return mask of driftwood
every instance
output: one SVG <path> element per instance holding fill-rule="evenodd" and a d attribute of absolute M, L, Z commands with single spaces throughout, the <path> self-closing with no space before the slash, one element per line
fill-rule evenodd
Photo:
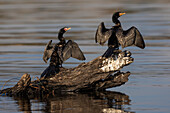
<path fill-rule="evenodd" d="M 131 56 L 130 58 L 131 54 L 129 51 L 120 52 L 119 50 L 117 54 L 117 57 L 111 57 L 107 58 L 99 57 L 87 63 L 83 63 L 76 67 L 71 69 L 61 68 L 59 73 L 54 76 L 49 78 L 39 79 L 31 82 L 31 79 L 29 74 L 24 74 L 19 81 L 14 87 L 6 89 L 0 91 L 1 94 L 12 95 L 23 95 L 52 94 L 58 93 L 64 91 L 78 92 L 91 91 L 102 91 L 108 88 L 119 86 L 126 83 L 128 80 L 128 76 L 130 75 L 130 71 L 125 73 L 118 71 L 122 68 L 127 65 L 128 65 L 133 62 L 133 58 Z M 111 74 L 114 73 L 113 75 Z"/>

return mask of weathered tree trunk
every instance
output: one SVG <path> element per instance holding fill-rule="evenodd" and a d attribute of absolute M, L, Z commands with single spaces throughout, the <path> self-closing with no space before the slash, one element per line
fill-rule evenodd
<path fill-rule="evenodd" d="M 130 71 L 125 73 L 118 71 L 122 68 L 127 65 L 128 65 L 133 62 L 133 58 L 130 57 L 131 53 L 129 51 L 125 51 L 123 52 L 119 52 L 118 55 L 117 59 L 113 59 L 113 57 L 107 58 L 105 58 L 99 57 L 87 63 L 83 63 L 78 66 L 74 68 L 69 69 L 61 68 L 59 73 L 54 76 L 54 77 L 43 79 L 38 80 L 30 82 L 31 80 L 30 76 L 28 74 L 24 74 L 23 76 L 20 80 L 14 87 L 2 90 L 1 93 L 5 93 L 9 95 L 34 94 L 41 93 L 47 93 L 51 94 L 56 93 L 63 91 L 83 92 L 84 91 L 99 91 L 104 90 L 108 88 L 119 86 L 123 84 L 128 81 L 128 76 L 130 75 Z M 110 74 L 114 73 L 114 75 Z"/>

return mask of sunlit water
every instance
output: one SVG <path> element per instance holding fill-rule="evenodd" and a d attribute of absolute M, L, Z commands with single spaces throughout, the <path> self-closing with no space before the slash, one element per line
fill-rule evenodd
<path fill-rule="evenodd" d="M 142 50 L 136 47 L 131 47 L 125 48 L 132 52 L 135 62 L 122 70 L 125 71 L 130 71 L 131 75 L 128 82 L 124 85 L 117 88 L 110 88 L 109 91 L 117 91 L 115 92 L 110 92 L 114 95 L 111 99 L 106 96 L 100 96 L 100 98 L 93 95 L 81 94 L 73 94 L 62 96 L 57 96 L 46 99 L 48 100 L 38 99 L 19 99 L 8 97 L 0 97 L 0 112 L 38 112 L 79 113 L 98 113 L 109 110 L 113 112 L 120 112 L 154 113 L 165 113 L 170 112 L 170 42 L 170 2 L 167 0 L 134 1 L 122 0 L 81 0 L 28 0 L 1 0 L 0 3 L 0 89 L 7 80 L 13 79 L 6 84 L 5 88 L 15 85 L 18 79 L 25 73 L 29 73 L 33 77 L 38 77 L 41 73 L 48 65 L 43 62 L 42 55 L 46 44 L 51 38 L 55 44 L 58 41 L 56 37 L 58 31 L 61 27 L 68 26 L 73 28 L 65 34 L 66 39 L 71 39 L 78 43 L 83 52 L 84 52 L 87 59 L 85 63 L 101 55 L 107 48 L 107 46 L 101 46 L 95 43 L 94 38 L 95 32 L 100 22 L 104 21 L 106 26 L 109 27 L 113 26 L 111 19 L 112 14 L 116 11 L 123 11 L 127 13 L 120 18 L 124 29 L 127 29 L 132 26 L 136 26 L 140 30 L 144 37 L 146 44 L 146 48 Z M 68 68 L 76 66 L 82 62 L 71 58 L 65 62 L 64 67 Z M 119 99 L 120 103 L 116 102 L 117 98 L 119 97 L 123 99 L 125 95 L 127 98 L 123 100 Z"/>

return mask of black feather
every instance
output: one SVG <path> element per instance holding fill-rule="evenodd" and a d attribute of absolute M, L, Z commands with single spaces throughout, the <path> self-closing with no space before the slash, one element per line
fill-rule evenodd
<path fill-rule="evenodd" d="M 106 29 L 104 23 L 105 22 L 101 22 L 99 26 L 98 27 L 97 31 L 96 32 L 95 38 L 96 44 L 98 41 L 99 44 L 104 45 L 105 42 L 111 37 L 113 33 L 111 32 L 114 32 L 110 29 Z"/>
<path fill-rule="evenodd" d="M 145 44 L 142 36 L 138 29 L 135 27 L 131 27 L 131 28 L 125 31 L 124 32 L 122 28 L 119 28 L 116 32 L 116 36 L 118 40 L 122 47 L 123 48 L 134 45 L 142 49 L 146 48 L 145 47 Z"/>
<path fill-rule="evenodd" d="M 46 64 L 48 60 L 51 56 L 54 50 L 54 47 L 52 45 L 52 40 L 50 40 L 47 44 L 44 51 L 43 58 L 43 59 Z"/>
<path fill-rule="evenodd" d="M 71 40 L 69 40 L 66 44 L 64 48 L 62 54 L 63 54 L 62 58 L 63 56 L 63 61 L 64 61 L 71 57 L 75 58 L 79 60 L 85 60 L 85 57 L 83 53 L 80 49 L 77 43 Z"/>

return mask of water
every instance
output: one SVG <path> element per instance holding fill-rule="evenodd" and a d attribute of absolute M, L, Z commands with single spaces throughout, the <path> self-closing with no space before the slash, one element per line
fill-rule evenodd
<path fill-rule="evenodd" d="M 116 88 L 110 88 L 106 94 L 81 94 L 55 95 L 54 97 L 42 98 L 27 99 L 7 97 L 0 97 L 0 111 L 3 112 L 52 112 L 65 113 L 69 112 L 74 113 L 98 113 L 104 111 L 110 110 L 113 112 L 125 112 L 150 113 L 165 113 L 170 112 L 170 101 L 169 97 L 170 91 L 170 41 L 170 2 L 167 0 L 156 0 L 144 1 L 130 0 L 132 1 L 124 0 L 109 0 L 105 1 L 101 0 L 47 0 L 28 0 L 30 1 L 22 0 L 0 0 L 0 89 L 6 81 L 12 78 L 14 78 L 6 84 L 5 88 L 13 86 L 24 73 L 29 73 L 33 78 L 38 77 L 48 64 L 45 64 L 42 59 L 43 50 L 47 42 L 52 39 L 54 43 L 58 42 L 56 35 L 58 31 L 61 27 L 68 26 L 73 28 L 65 34 L 66 39 L 71 39 L 77 42 L 87 58 L 86 62 L 87 62 L 99 56 L 107 49 L 106 45 L 102 47 L 95 43 L 94 38 L 95 32 L 100 22 L 104 21 L 107 27 L 112 27 L 111 17 L 114 12 L 120 10 L 128 13 L 120 18 L 124 29 L 127 29 L 132 26 L 136 26 L 140 30 L 144 37 L 146 43 L 146 47 L 144 50 L 134 47 L 125 48 L 131 51 L 136 61 L 129 66 L 124 68 L 123 71 L 130 71 L 131 75 L 128 82 L 124 85 Z M 82 62 L 71 58 L 65 62 L 64 67 L 70 68 L 76 66 Z"/>

